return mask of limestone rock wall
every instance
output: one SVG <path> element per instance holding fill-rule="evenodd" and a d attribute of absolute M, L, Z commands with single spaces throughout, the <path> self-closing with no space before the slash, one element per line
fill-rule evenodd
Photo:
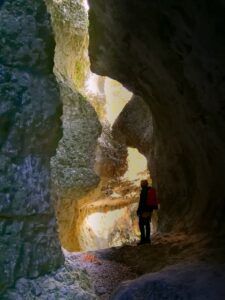
<path fill-rule="evenodd" d="M 55 188 L 58 189 L 57 193 L 59 198 L 70 197 L 78 198 L 85 195 L 89 190 L 96 186 L 99 181 L 99 178 L 94 171 L 95 157 L 95 151 L 97 143 L 97 139 L 101 132 L 101 126 L 93 108 L 82 95 L 73 91 L 66 86 L 62 89 L 61 85 L 61 94 L 64 101 L 63 104 L 63 126 L 64 134 L 58 145 L 56 156 L 52 158 L 52 178 L 56 185 Z"/>
<path fill-rule="evenodd" d="M 153 124 L 152 115 L 149 107 L 146 103 L 142 98 L 137 96 L 133 96 L 131 100 L 127 104 L 114 122 L 112 130 L 112 134 L 115 139 L 122 144 L 124 144 L 128 147 L 136 148 L 146 157 L 148 157 L 148 166 L 151 171 L 151 175 L 154 179 L 155 175 L 155 168 L 153 150 Z"/>
<path fill-rule="evenodd" d="M 224 232 L 225 192 L 224 178 L 225 168 L 225 157 L 224 153 L 225 143 L 224 135 L 225 129 L 225 114 L 224 105 L 225 85 L 224 80 L 225 54 L 225 6 L 224 1 L 165 1 L 89 0 L 90 10 L 90 44 L 89 48 L 92 70 L 101 75 L 106 75 L 118 80 L 126 86 L 135 94 L 142 97 L 149 107 L 152 113 L 154 126 L 153 143 L 153 158 L 149 157 L 155 161 L 155 173 L 154 180 L 157 187 L 161 202 L 160 225 L 161 230 L 182 229 L 206 229 L 215 232 Z"/>
<path fill-rule="evenodd" d="M 84 83 L 89 67 L 89 60 L 87 51 L 88 43 L 88 18 L 83 4 L 83 0 L 64 0 L 60 1 L 50 0 L 45 0 L 50 14 L 56 42 L 54 62 L 54 73 L 56 74 L 58 81 L 66 83 L 73 89 L 81 91 L 84 87 Z"/>
<path fill-rule="evenodd" d="M 49 19 L 44 2 L 40 0 L 18 0 L 12 1 L 2 0 L 0 6 L 0 138 L 0 274 L 0 292 L 11 286 L 18 277 L 35 277 L 59 267 L 63 262 L 62 256 L 57 234 L 53 205 L 50 200 L 50 157 L 54 155 L 57 143 L 61 136 L 60 122 L 61 108 L 58 86 L 52 72 L 53 66 L 54 40 Z"/>
<path fill-rule="evenodd" d="M 81 94 L 72 90 L 65 85 L 64 88 L 61 84 L 61 96 L 63 100 L 63 138 L 60 140 L 56 155 L 52 160 L 52 193 L 55 200 L 55 204 L 59 226 L 60 239 L 63 247 L 69 250 L 74 251 L 78 247 L 77 242 L 76 222 L 78 214 L 78 201 L 99 184 L 99 178 L 94 171 L 95 159 L 95 152 L 97 144 L 97 139 L 101 132 L 101 127 L 94 109 Z"/>
<path fill-rule="evenodd" d="M 56 213 L 59 226 L 59 235 L 62 246 L 68 250 L 73 251 L 79 249 L 77 238 L 77 225 L 76 223 L 79 212 L 79 201 L 88 194 L 90 190 L 95 189 L 99 182 L 99 178 L 96 174 L 94 169 L 97 140 L 101 132 L 101 126 L 96 111 L 85 96 L 85 83 L 89 68 L 89 61 L 87 53 L 88 39 L 88 22 L 87 17 L 82 0 L 67 0 L 59 1 L 47 0 L 46 2 L 50 14 L 56 42 L 54 61 L 54 71 L 58 80 L 60 89 L 60 94 L 63 105 L 62 125 L 63 129 L 63 136 L 59 143 L 56 154 L 51 160 L 52 176 L 52 195 L 55 202 Z"/>
<path fill-rule="evenodd" d="M 113 136 L 109 124 L 104 124 L 102 130 L 101 136 L 98 141 L 98 146 L 96 154 L 96 161 L 95 168 L 97 172 L 101 177 L 104 182 L 104 180 L 108 181 L 110 179 L 117 178 L 123 175 L 126 171 L 128 166 L 127 163 L 127 149 L 125 143 L 116 140 Z"/>

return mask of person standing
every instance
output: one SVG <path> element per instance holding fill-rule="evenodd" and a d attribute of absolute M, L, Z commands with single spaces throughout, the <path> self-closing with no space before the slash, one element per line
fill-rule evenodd
<path fill-rule="evenodd" d="M 152 213 L 153 209 L 157 209 L 158 207 L 156 196 L 155 189 L 149 186 L 147 180 L 142 180 L 141 183 L 141 187 L 140 198 L 137 213 L 138 218 L 139 216 L 139 227 L 141 234 L 141 239 L 139 243 L 137 244 L 139 245 L 147 243 L 151 243 L 150 234 L 150 225 Z"/>

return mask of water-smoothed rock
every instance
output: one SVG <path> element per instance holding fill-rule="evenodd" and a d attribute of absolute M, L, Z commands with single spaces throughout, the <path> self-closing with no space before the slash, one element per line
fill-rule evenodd
<path fill-rule="evenodd" d="M 118 300 L 123 300 L 128 299 L 132 300 L 141 299 L 165 299 L 172 300 L 177 299 L 181 300 L 196 299 L 202 300 L 207 299 L 212 300 L 216 299 L 221 300 L 225 297 L 224 285 L 225 273 L 224 266 L 211 265 L 199 263 L 179 264 L 163 269 L 162 271 L 142 276 L 137 279 L 123 283 L 120 286 L 112 295 L 111 299 Z"/>
<path fill-rule="evenodd" d="M 89 48 L 92 71 L 103 76 L 109 76 L 121 82 L 135 94 L 142 97 L 149 107 L 152 113 L 154 128 L 152 150 L 153 157 L 147 155 L 147 159 L 155 162 L 154 183 L 157 187 L 161 205 L 160 220 L 159 225 L 161 230 L 182 229 L 219 231 L 224 233 L 225 190 L 224 179 L 225 168 L 224 141 L 225 121 L 224 99 L 225 91 L 224 76 L 225 62 L 224 1 L 206 2 L 187 1 L 181 2 L 176 0 L 155 2 L 151 1 L 90 0 L 90 44 Z"/>
<path fill-rule="evenodd" d="M 117 141 L 113 136 L 109 124 L 103 124 L 102 133 L 98 141 L 98 146 L 96 154 L 96 159 L 95 170 L 100 176 L 106 180 L 120 177 L 126 172 L 128 166 L 127 163 L 127 145 L 119 140 Z"/>
<path fill-rule="evenodd" d="M 0 97 L 1 101 L 0 108 L 0 223 L 0 291 L 13 284 L 18 277 L 35 277 L 42 273 L 48 272 L 60 266 L 63 261 L 57 234 L 53 205 L 50 200 L 50 157 L 54 155 L 57 143 L 61 136 L 60 126 L 61 104 L 58 86 L 52 72 L 53 66 L 54 41 L 49 19 L 44 2 L 39 0 L 29 1 L 18 0 L 14 1 L 2 1 L 0 8 Z"/>

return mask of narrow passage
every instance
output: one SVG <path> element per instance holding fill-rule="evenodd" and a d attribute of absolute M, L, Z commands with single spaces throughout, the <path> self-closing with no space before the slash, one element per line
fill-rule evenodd
<path fill-rule="evenodd" d="M 199 263 L 199 262 L 206 263 L 206 258 L 209 251 L 207 248 L 207 240 L 205 236 L 201 237 L 197 235 L 189 236 L 183 233 L 178 234 L 154 234 L 152 245 L 145 245 L 137 246 L 134 244 L 120 247 L 116 247 L 86 252 L 71 253 L 66 251 L 64 253 L 66 258 L 72 266 L 72 268 L 87 274 L 92 285 L 92 288 L 96 296 L 100 299 L 107 300 L 122 282 L 129 280 L 132 280 L 142 275 L 159 271 L 166 267 L 182 263 L 187 266 L 194 262 Z M 211 249 L 213 254 L 214 249 Z"/>
<path fill-rule="evenodd" d="M 127 280 L 131 280 L 137 278 L 137 275 L 133 269 L 123 263 L 117 262 L 107 257 L 110 253 L 114 249 L 102 249 L 104 250 L 93 251 L 95 252 L 69 253 L 66 254 L 75 269 L 80 270 L 86 272 L 92 284 L 94 290 L 99 299 L 105 300 L 110 298 L 110 296 L 114 290 L 118 287 L 120 283 Z"/>

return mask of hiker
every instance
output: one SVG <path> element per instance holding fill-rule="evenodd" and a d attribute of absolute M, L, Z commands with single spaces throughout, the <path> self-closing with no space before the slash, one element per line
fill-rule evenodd
<path fill-rule="evenodd" d="M 141 189 L 139 205 L 138 207 L 137 214 L 139 218 L 139 226 L 141 234 L 141 239 L 139 243 L 137 244 L 139 245 L 147 243 L 151 243 L 150 234 L 150 225 L 152 213 L 154 209 L 158 209 L 158 204 L 157 202 L 155 189 L 149 186 L 147 180 L 142 180 L 141 183 Z"/>

